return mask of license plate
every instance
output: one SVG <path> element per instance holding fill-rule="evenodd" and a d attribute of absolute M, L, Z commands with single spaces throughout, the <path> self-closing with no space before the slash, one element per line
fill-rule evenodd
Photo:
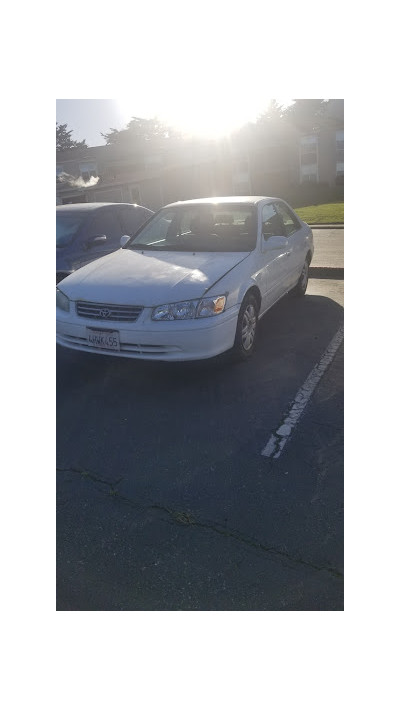
<path fill-rule="evenodd" d="M 120 351 L 119 332 L 117 331 L 109 331 L 99 330 L 87 328 L 87 339 L 90 345 L 94 347 L 102 349 Z"/>

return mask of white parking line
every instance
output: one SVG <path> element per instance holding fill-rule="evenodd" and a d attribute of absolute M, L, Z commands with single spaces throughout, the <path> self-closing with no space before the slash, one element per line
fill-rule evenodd
<path fill-rule="evenodd" d="M 283 422 L 279 427 L 271 436 L 267 444 L 261 453 L 264 457 L 279 458 L 283 449 L 290 437 L 294 428 L 298 422 L 314 390 L 328 366 L 332 361 L 343 340 L 344 334 L 344 327 L 342 326 L 332 339 L 329 345 L 318 364 L 314 367 L 301 388 L 299 390 L 289 411 Z"/>

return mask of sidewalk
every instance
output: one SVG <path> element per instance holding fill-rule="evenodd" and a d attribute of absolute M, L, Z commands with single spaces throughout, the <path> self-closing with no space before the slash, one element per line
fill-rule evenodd
<path fill-rule="evenodd" d="M 314 253 L 309 272 L 310 278 L 316 278 L 321 279 L 326 278 L 337 279 L 339 280 L 344 279 L 344 225 L 332 225 L 310 225 L 313 231 L 314 243 Z"/>

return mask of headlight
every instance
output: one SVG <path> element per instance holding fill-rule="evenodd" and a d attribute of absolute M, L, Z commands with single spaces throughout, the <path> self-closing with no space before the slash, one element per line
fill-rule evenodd
<path fill-rule="evenodd" d="M 215 316 L 224 311 L 226 300 L 226 295 L 214 297 L 209 297 L 202 299 L 161 305 L 153 309 L 152 315 L 152 319 L 158 321 L 163 321 L 182 320 Z"/>
<path fill-rule="evenodd" d="M 61 291 L 56 287 L 56 306 L 64 311 L 69 312 L 70 307 L 70 303 L 68 297 Z"/>
<path fill-rule="evenodd" d="M 196 317 L 199 318 L 218 315 L 218 314 L 223 312 L 225 307 L 226 301 L 226 295 L 221 295 L 223 296 L 211 297 L 202 299 L 199 303 L 197 309 Z"/>

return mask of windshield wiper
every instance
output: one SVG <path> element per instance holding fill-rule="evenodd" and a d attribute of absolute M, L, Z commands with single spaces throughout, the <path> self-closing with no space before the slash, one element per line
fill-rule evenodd
<path fill-rule="evenodd" d="M 151 250 L 158 250 L 163 249 L 163 248 L 159 246 L 146 244 L 138 243 L 133 243 L 127 248 L 131 249 L 146 250 L 146 251 Z"/>
<path fill-rule="evenodd" d="M 165 244 L 161 245 L 151 244 L 150 245 L 139 243 L 129 245 L 128 249 L 136 249 L 146 251 L 150 250 L 159 251 L 193 251 L 191 247 L 190 249 L 179 244 Z"/>

